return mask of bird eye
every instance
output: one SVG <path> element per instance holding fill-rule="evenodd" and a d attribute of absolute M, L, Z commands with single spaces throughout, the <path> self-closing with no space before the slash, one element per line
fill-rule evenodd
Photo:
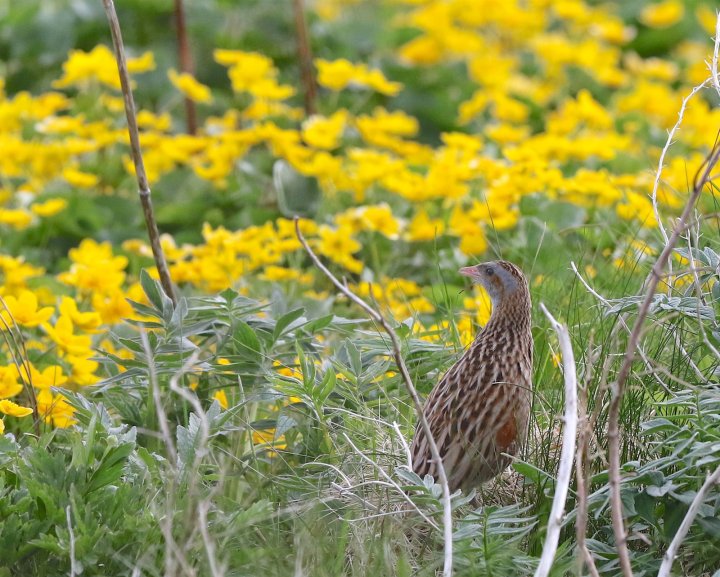
<path fill-rule="evenodd" d="M 484 271 L 487 276 L 493 276 L 494 274 L 494 272 L 492 268 L 490 267 L 485 267 L 485 269 Z"/>

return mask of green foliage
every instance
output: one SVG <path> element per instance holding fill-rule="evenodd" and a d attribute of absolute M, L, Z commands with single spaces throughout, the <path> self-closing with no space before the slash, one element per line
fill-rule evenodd
<path fill-rule="evenodd" d="M 144 270 L 138 275 L 145 298 L 130 302 L 137 316 L 109 335 L 114 349 L 97 353 L 109 376 L 83 395 L 67 393 L 79 423 L 70 430 L 0 437 L 0 575 L 212 574 L 214 564 L 230 575 L 436 575 L 442 565 L 441 490 L 431 477 L 422 479 L 407 469 L 404 442 L 412 436 L 415 412 L 392 361 L 389 339 L 336 296 L 313 299 L 299 296 L 292 283 L 259 292 L 251 281 L 248 296 L 229 289 L 215 295 L 184 295 L 175 307 L 157 282 Z M 720 465 L 720 281 L 717 231 L 704 222 L 672 258 L 676 273 L 652 299 L 642 358 L 636 359 L 621 413 L 624 511 L 636 573 L 656 574 L 662 556 L 708 473 Z M 535 302 L 544 302 L 570 329 L 590 412 L 597 416 L 591 444 L 593 455 L 605 452 L 608 395 L 627 344 L 626 328 L 633 323 L 653 256 L 632 251 L 655 233 L 620 221 L 614 212 L 529 194 L 520 201 L 521 220 L 514 230 L 496 233 L 494 244 L 528 273 Z M 540 554 L 555 486 L 562 411 L 562 376 L 553 362 L 554 340 L 543 316 L 534 314 L 536 389 L 529 449 L 507 474 L 474 495 L 453 495 L 455 566 L 458 575 L 518 576 L 532 574 Z M 317 182 L 263 152 L 252 151 L 221 192 L 182 168 L 162 178 L 155 189 L 159 222 L 180 243 L 199 239 L 201 221 L 231 228 L 259 223 L 278 215 L 319 214 L 342 205 L 342 198 L 321 198 Z M 418 390 L 426 395 L 463 349 L 456 320 L 463 289 L 442 278 L 454 266 L 456 249 L 443 239 L 406 248 L 376 234 L 364 256 L 375 261 L 362 280 L 381 282 L 383 274 L 408 273 L 437 308 L 439 342 L 416 336 L 418 316 L 391 320 L 402 341 L 402 352 Z M 42 2 L 15 2 L 0 23 L 0 51 L 7 63 L 7 89 L 46 88 L 69 47 L 90 48 L 107 36 L 105 18 L 96 1 Z M 127 198 L 70 194 L 68 209 L 29 231 L 6 235 L 9 248 L 53 269 L 81 237 L 96 236 L 116 241 L 140 235 L 142 221 Z M 195 50 L 207 54 L 216 43 L 259 49 L 273 57 L 284 76 L 297 73 L 290 38 L 291 12 L 267 1 L 188 3 Z M 422 120 L 422 141 L 436 142 L 441 131 L 455 128 L 457 103 L 468 97 L 474 87 L 457 76 L 458 63 L 424 75 L 396 65 L 391 76 L 411 87 L 394 102 Z M 159 62 L 173 62 L 175 39 L 169 26 L 170 1 L 130 2 L 120 8 L 127 42 L 138 52 L 151 42 Z M 610 520 L 606 464 L 598 457 L 588 464 L 590 479 L 588 545 L 603 576 L 618 575 L 617 550 Z M 720 567 L 720 502 L 716 489 L 706 498 L 683 546 L 677 566 L 687 575 L 716 574 Z M 353 56 L 397 40 L 379 37 L 376 23 L 385 9 L 370 2 L 332 36 L 319 24 L 313 32 L 320 55 Z M 577 495 L 573 486 L 553 575 L 581 575 L 576 562 Z M 684 34 L 682 22 L 668 36 L 642 29 L 634 46 L 646 53 L 663 52 Z M 143 80 L 141 100 L 169 107 L 157 72 Z M 110 163 L 97 169 L 106 183 L 130 189 L 130 178 Z M 198 78 L 217 87 L 228 81 L 219 65 L 198 66 Z M 603 91 L 580 71 L 568 76 L 570 94 L 588 86 L 600 101 Z M 603 305 L 581 285 L 567 265 L 571 260 L 607 302 Z M 545 123 L 544 112 L 530 102 L 533 131 Z M 637 158 L 617 158 L 617 167 L 638 164 Z M 91 113 L 91 93 L 79 101 Z M 402 28 L 392 33 L 409 38 L 414 32 Z M 365 105 L 381 104 L 376 94 Z"/>

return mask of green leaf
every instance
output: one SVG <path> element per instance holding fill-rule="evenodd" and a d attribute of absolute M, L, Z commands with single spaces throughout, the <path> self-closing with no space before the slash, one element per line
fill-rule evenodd
<path fill-rule="evenodd" d="M 183 329 L 184 322 L 188 314 L 188 307 L 187 298 L 181 297 L 173 311 L 170 321 L 167 328 L 169 335 L 181 335 L 185 336 Z"/>
<path fill-rule="evenodd" d="M 336 376 L 334 370 L 331 369 L 326 371 L 323 379 L 316 389 L 316 398 L 322 405 L 334 389 L 336 384 Z"/>
<path fill-rule="evenodd" d="M 134 311 L 141 315 L 146 316 L 162 319 L 162 313 L 158 310 L 151 306 L 146 305 L 133 300 L 128 298 L 124 299 L 132 306 Z"/>
<path fill-rule="evenodd" d="M 313 319 L 305 325 L 305 329 L 308 333 L 313 334 L 325 328 L 331 324 L 336 317 L 332 314 L 331 314 Z"/>
<path fill-rule="evenodd" d="M 523 461 L 516 461 L 512 463 L 513 470 L 514 469 L 524 477 L 534 484 L 538 484 L 547 479 L 552 479 L 551 475 L 535 466 Z"/>
<path fill-rule="evenodd" d="M 698 523 L 701 528 L 714 539 L 720 538 L 720 520 L 716 517 L 698 517 Z"/>
<path fill-rule="evenodd" d="M 665 522 L 663 527 L 665 536 L 669 541 L 673 538 L 686 514 L 689 507 L 684 506 L 677 502 L 673 502 L 667 506 L 666 505 L 664 518 Z"/>
<path fill-rule="evenodd" d="M 301 319 L 305 311 L 305 309 L 301 307 L 285 314 L 277 320 L 273 333 L 273 340 L 276 340 L 286 332 L 288 332 L 297 326 L 294 321 Z M 307 319 L 303 319 L 304 322 Z"/>
<path fill-rule="evenodd" d="M 284 414 L 280 414 L 277 419 L 275 431 L 275 438 L 276 440 L 287 432 L 293 428 L 297 427 L 297 421 L 293 417 Z"/>
<path fill-rule="evenodd" d="M 148 299 L 158 312 L 163 312 L 163 305 L 162 290 L 158 282 L 153 279 L 149 274 L 146 269 L 142 269 L 140 273 L 140 283 L 143 290 Z"/>
<path fill-rule="evenodd" d="M 349 338 L 345 342 L 345 348 L 348 354 L 349 359 L 350 367 L 354 374 L 358 377 L 362 374 L 362 360 L 361 355 L 359 351 L 353 342 Z"/>
<path fill-rule="evenodd" d="M 233 341 L 237 353 L 246 357 L 254 358 L 260 355 L 262 351 L 261 343 L 253 329 L 244 321 L 238 319 L 234 322 L 235 326 L 233 333 Z"/>
<path fill-rule="evenodd" d="M 127 459 L 134 449 L 135 445 L 132 443 L 127 443 L 110 449 L 103 459 L 98 468 L 93 474 L 86 489 L 86 494 L 90 493 L 105 486 L 119 482 Z"/>
<path fill-rule="evenodd" d="M 299 343 L 296 343 L 296 352 L 298 357 L 303 380 L 303 385 L 308 392 L 312 392 L 315 387 L 315 379 L 316 371 L 314 363 L 308 359 L 305 353 Z"/>

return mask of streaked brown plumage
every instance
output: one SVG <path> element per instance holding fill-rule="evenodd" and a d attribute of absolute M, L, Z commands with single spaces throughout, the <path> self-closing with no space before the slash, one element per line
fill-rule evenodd
<path fill-rule="evenodd" d="M 423 409 L 443 461 L 451 491 L 462 489 L 467 492 L 502 472 L 510 463 L 509 455 L 515 455 L 525 442 L 531 405 L 533 341 L 531 331 L 531 304 L 527 281 L 519 268 L 507 261 L 494 261 L 460 269 L 460 273 L 485 287 L 492 301 L 493 309 L 490 320 L 458 361 L 448 371 L 431 392 Z M 437 474 L 426 437 L 418 423 L 412 445 L 413 470 L 419 475 L 432 474 L 437 481 Z"/>

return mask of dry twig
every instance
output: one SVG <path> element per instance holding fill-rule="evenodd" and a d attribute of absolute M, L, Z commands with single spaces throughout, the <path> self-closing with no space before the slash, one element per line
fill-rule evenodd
<path fill-rule="evenodd" d="M 672 566 L 680 546 L 681 545 L 702 505 L 707 494 L 714 485 L 720 484 L 720 466 L 714 472 L 707 477 L 704 483 L 694 498 L 682 522 L 663 557 L 662 563 L 657 577 L 670 577 Z"/>
<path fill-rule="evenodd" d="M 69 576 L 73 577 L 80 574 L 76 557 L 76 541 L 72 525 L 71 504 L 66 507 L 66 520 L 69 537 L 70 571 Z"/>
<path fill-rule="evenodd" d="M 567 327 L 559 323 L 541 302 L 540 307 L 550 322 L 557 334 L 562 355 L 562 359 L 565 389 L 565 407 L 562 446 L 554 497 L 548 521 L 546 537 L 540 561 L 535 573 L 535 577 L 546 577 L 550 572 L 557 549 L 568 490 L 573 468 L 578 419 L 577 404 L 577 379 L 574 355 Z"/>
<path fill-rule="evenodd" d="M 683 99 L 678 115 L 678 119 L 676 123 L 668 133 L 668 137 L 659 157 L 658 164 L 651 195 L 654 216 L 662 236 L 665 243 L 667 243 L 669 239 L 660 215 L 657 200 L 657 195 L 660 184 L 665 158 L 673 142 L 674 137 L 679 130 L 681 126 L 687 106 L 691 100 L 702 90 L 708 85 L 709 79 L 694 87 L 690 93 Z"/>
<path fill-rule="evenodd" d="M 384 478 L 388 487 L 392 487 L 409 505 L 413 509 L 430 525 L 434 528 L 439 530 L 438 526 L 420 510 L 410 498 L 394 480 L 376 463 L 361 451 L 352 441 L 347 434 L 343 433 L 343 435 L 355 453 L 364 461 L 370 465 L 373 469 L 377 471 L 380 476 Z"/>
<path fill-rule="evenodd" d="M 314 264 L 334 285 L 337 289 L 366 312 L 369 317 L 383 329 L 390 338 L 395 361 L 404 383 L 412 399 L 419 423 L 428 440 L 432 456 L 437 465 L 439 480 L 442 489 L 444 549 L 444 566 L 443 573 L 445 577 L 450 577 L 452 573 L 453 556 L 452 513 L 449 487 L 447 477 L 438 448 L 424 413 L 422 404 L 402 355 L 400 340 L 396 332 L 379 312 L 360 298 L 345 285 L 338 280 L 320 260 L 309 245 L 301 232 L 299 224 L 299 218 L 295 217 L 295 228 L 297 237 Z"/>
<path fill-rule="evenodd" d="M 315 103 L 317 96 L 317 88 L 313 72 L 312 57 L 312 51 L 309 40 L 303 0 L 293 0 L 293 7 L 297 40 L 298 57 L 304 94 L 304 103 L 305 111 L 308 116 L 316 112 L 316 107 Z"/>
<path fill-rule="evenodd" d="M 576 492 L 577 498 L 576 534 L 577 546 L 582 556 L 578 561 L 578 574 L 582 574 L 582 565 L 584 561 L 592 577 L 600 577 L 592 555 L 587 547 L 586 536 L 588 516 L 588 498 L 589 472 L 587 464 L 589 460 L 589 438 L 592 432 L 587 413 L 589 373 L 597 359 L 597 355 L 592 355 L 589 350 L 586 362 L 586 368 L 584 376 L 585 385 L 578 388 L 579 392 L 578 407 L 579 411 L 578 434 L 576 453 Z"/>
<path fill-rule="evenodd" d="M 183 0 L 174 0 L 174 16 L 177 38 L 179 63 L 181 72 L 187 73 L 194 76 L 194 68 L 192 54 L 189 45 L 185 20 L 185 13 Z M 187 96 L 183 99 L 186 113 L 186 124 L 188 134 L 195 135 L 197 131 L 197 118 L 195 102 Z"/>
<path fill-rule="evenodd" d="M 155 262 L 163 289 L 175 305 L 177 300 L 162 247 L 152 205 L 151 194 L 142 156 L 139 140 L 139 135 L 134 102 L 126 61 L 120 26 L 114 5 L 113 0 L 103 0 L 110 27 L 116 57 L 125 107 L 132 156 L 138 183 L 138 191 L 144 215 L 149 238 Z"/>
<path fill-rule="evenodd" d="M 618 374 L 610 405 L 608 419 L 609 461 L 609 479 L 612 522 L 615 535 L 621 569 L 624 577 L 629 577 L 633 575 L 627 543 L 627 536 L 624 524 L 620 488 L 620 439 L 619 420 L 620 408 L 625 386 L 638 348 L 641 332 L 663 272 L 680 236 L 686 228 L 693 209 L 704 187 L 708 183 L 712 170 L 720 158 L 720 144 L 716 143 L 695 177 L 691 194 L 662 251 L 656 260 L 645 288 L 645 297 L 639 308 L 638 315 L 630 335 L 624 359 Z"/>

